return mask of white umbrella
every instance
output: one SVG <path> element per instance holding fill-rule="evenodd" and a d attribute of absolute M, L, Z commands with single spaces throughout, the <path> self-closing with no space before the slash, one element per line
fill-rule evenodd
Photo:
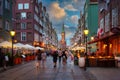
<path fill-rule="evenodd" d="M 7 41 L 4 41 L 1 43 L 0 44 L 1 47 L 6 47 L 4 48 L 10 47 L 11 48 L 12 47 L 12 43 Z"/>
<path fill-rule="evenodd" d="M 44 48 L 39 47 L 35 47 L 35 49 L 38 49 L 43 50 Z"/>
<path fill-rule="evenodd" d="M 25 45 L 21 43 L 18 43 L 14 44 L 17 48 L 25 48 Z"/>
<path fill-rule="evenodd" d="M 34 49 L 36 48 L 28 44 L 27 44 L 25 45 L 26 49 Z"/>

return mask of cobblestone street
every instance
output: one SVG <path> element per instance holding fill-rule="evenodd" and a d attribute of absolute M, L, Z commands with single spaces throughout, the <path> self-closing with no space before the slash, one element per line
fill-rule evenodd
<path fill-rule="evenodd" d="M 93 80 L 93 77 L 90 79 L 90 77 L 86 74 L 87 72 L 77 66 L 72 65 L 68 59 L 68 61 L 67 65 L 63 66 L 63 65 L 58 63 L 57 66 L 57 68 L 53 68 L 52 58 L 50 57 L 47 58 L 46 66 L 44 67 L 45 68 L 41 67 L 37 69 L 35 65 L 35 62 L 37 61 L 28 62 L 30 63 L 23 64 L 10 68 L 10 69 L 0 73 L 0 80 L 90 80 L 92 79 Z"/>

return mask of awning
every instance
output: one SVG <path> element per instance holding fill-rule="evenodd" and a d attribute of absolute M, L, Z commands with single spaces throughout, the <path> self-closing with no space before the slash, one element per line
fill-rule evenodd
<path fill-rule="evenodd" d="M 109 32 L 109 33 L 103 36 L 101 36 L 101 37 L 88 42 L 88 44 L 96 43 L 97 42 L 110 37 L 116 35 L 113 33 Z"/>

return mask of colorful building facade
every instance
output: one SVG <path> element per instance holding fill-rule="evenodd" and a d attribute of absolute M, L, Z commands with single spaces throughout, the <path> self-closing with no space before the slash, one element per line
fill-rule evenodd
<path fill-rule="evenodd" d="M 98 24 L 99 26 L 98 30 L 99 29 L 97 34 L 97 38 L 90 42 L 93 43 L 97 43 L 97 45 L 96 45 L 99 50 L 99 55 L 104 56 L 115 56 L 120 54 L 120 26 L 119 28 L 120 22 L 120 1 L 118 0 L 113 0 L 115 1 L 111 0 L 99 0 L 99 20 Z"/>
<path fill-rule="evenodd" d="M 87 40 L 88 38 L 88 43 L 91 39 L 91 37 L 95 36 L 97 32 L 98 26 L 98 1 L 96 0 L 86 0 L 84 7 L 84 21 L 85 19 L 84 24 L 84 30 L 86 27 L 89 31 L 88 36 Z M 97 44 L 90 44 L 89 47 L 90 52 L 94 52 L 96 49 L 95 45 Z"/>

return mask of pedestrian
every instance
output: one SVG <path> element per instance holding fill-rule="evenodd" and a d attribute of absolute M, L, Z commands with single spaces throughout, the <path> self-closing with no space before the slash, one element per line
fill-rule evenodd
<path fill-rule="evenodd" d="M 4 68 L 2 69 L 6 70 L 6 65 L 5 54 L 1 48 L 0 49 L 0 65 Z"/>
<path fill-rule="evenodd" d="M 67 62 L 67 57 L 66 50 L 62 52 L 62 62 L 64 66 Z"/>
<path fill-rule="evenodd" d="M 53 55 L 52 53 L 53 58 L 54 68 L 58 65 L 57 64 L 58 52 L 57 51 L 53 51 Z"/>
<path fill-rule="evenodd" d="M 41 57 L 42 51 L 39 49 L 37 52 L 37 58 L 36 67 L 39 68 L 41 64 L 42 56 Z"/>
<path fill-rule="evenodd" d="M 59 59 L 59 63 L 61 63 L 62 53 L 61 49 L 59 49 L 58 52 Z"/>
<path fill-rule="evenodd" d="M 42 51 L 42 56 L 41 54 L 42 60 L 42 65 L 44 69 L 45 67 L 45 66 L 47 55 L 45 51 Z"/>

